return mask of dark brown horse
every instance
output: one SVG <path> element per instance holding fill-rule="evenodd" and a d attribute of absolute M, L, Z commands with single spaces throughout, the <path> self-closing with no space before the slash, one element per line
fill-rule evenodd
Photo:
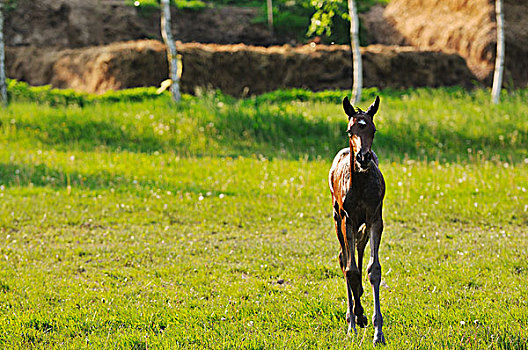
<path fill-rule="evenodd" d="M 378 167 L 378 158 L 371 148 L 376 130 L 373 122 L 373 118 L 379 108 L 379 96 L 366 111 L 355 109 L 346 96 L 343 101 L 343 108 L 348 117 L 348 124 L 349 148 L 342 149 L 335 157 L 329 173 L 329 184 L 332 196 L 335 226 L 341 249 L 339 256 L 340 265 L 346 280 L 348 303 L 347 318 L 348 330 L 356 332 L 356 324 L 364 328 L 367 324 L 367 319 L 360 301 L 360 297 L 363 293 L 362 280 L 362 270 L 364 250 L 367 243 L 370 238 L 370 258 L 367 268 L 368 276 L 373 289 L 374 299 L 374 305 L 373 324 L 375 329 L 374 344 L 385 343 L 382 327 L 383 321 L 380 308 L 379 289 L 381 278 L 381 266 L 379 261 L 378 252 L 383 229 L 382 210 L 382 204 L 385 192 L 385 185 L 383 176 Z M 357 264 L 355 257 L 355 250 L 357 250 Z"/>

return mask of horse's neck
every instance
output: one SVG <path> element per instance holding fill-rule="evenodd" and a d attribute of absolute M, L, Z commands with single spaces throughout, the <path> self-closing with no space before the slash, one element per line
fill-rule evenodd
<path fill-rule="evenodd" d="M 350 149 L 350 173 L 351 171 L 350 178 L 350 185 L 349 187 L 351 188 L 359 182 L 362 182 L 362 180 L 367 178 L 367 173 L 360 172 L 356 171 L 356 164 L 355 160 L 357 154 L 354 152 L 352 146 Z M 356 184 L 353 183 L 355 182 Z"/>
<path fill-rule="evenodd" d="M 375 175 L 376 170 L 377 166 L 377 162 L 371 165 L 370 169 L 366 172 L 360 172 L 355 170 L 355 161 L 352 161 L 356 158 L 351 151 L 352 156 L 350 162 L 351 162 L 350 169 L 350 178 L 349 189 L 359 188 L 363 187 L 368 183 L 370 178 Z M 377 161 L 377 156 L 376 159 Z"/>
<path fill-rule="evenodd" d="M 372 174 L 373 169 L 371 169 L 367 172 L 357 172 L 353 170 L 352 169 L 351 176 L 351 187 L 361 186 L 363 184 L 368 181 L 369 178 Z"/>

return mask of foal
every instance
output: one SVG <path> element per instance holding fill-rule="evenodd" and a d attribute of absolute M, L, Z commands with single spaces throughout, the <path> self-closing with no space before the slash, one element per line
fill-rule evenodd
<path fill-rule="evenodd" d="M 382 327 L 383 321 L 380 309 L 379 294 L 379 287 L 381 279 L 381 266 L 379 261 L 378 252 L 383 229 L 382 210 L 382 204 L 385 192 L 385 185 L 383 176 L 378 167 L 378 160 L 376 155 L 371 149 L 376 129 L 372 119 L 379 108 L 379 96 L 366 111 L 353 107 L 346 96 L 343 101 L 343 108 L 348 117 L 348 124 L 349 148 L 342 149 L 335 157 L 329 173 L 329 184 L 332 197 L 335 226 L 337 235 L 341 248 L 339 259 L 340 265 L 346 280 L 348 305 L 347 316 L 348 331 L 356 330 L 356 324 L 363 328 L 367 325 L 367 319 L 360 301 L 360 297 L 363 293 L 362 280 L 362 270 L 364 249 L 370 237 L 370 258 L 367 269 L 369 279 L 373 289 L 374 299 L 374 305 L 373 324 L 375 329 L 374 338 L 374 344 L 385 343 Z M 358 255 L 356 265 L 355 248 Z"/>

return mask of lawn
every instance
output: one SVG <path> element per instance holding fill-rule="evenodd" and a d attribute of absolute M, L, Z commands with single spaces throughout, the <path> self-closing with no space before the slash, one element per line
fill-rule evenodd
<path fill-rule="evenodd" d="M 337 259 L 339 247 L 333 228 L 327 174 L 333 155 L 346 144 L 345 119 L 338 102 L 323 95 L 304 97 L 282 93 L 239 101 L 216 94 L 187 98 L 181 106 L 171 106 L 167 97 L 136 102 L 95 103 L 82 107 L 16 102 L 0 113 L 0 346 L 4 348 L 107 348 L 142 349 L 167 348 L 371 348 L 373 328 L 360 329 L 357 336 L 345 334 L 346 292 Z M 381 108 L 376 120 L 378 131 L 374 143 L 388 187 L 384 210 L 385 229 L 380 251 L 383 273 L 381 300 L 388 348 L 526 349 L 528 341 L 527 240 L 528 208 L 528 110 L 525 90 L 512 93 L 498 106 L 489 105 L 487 92 L 455 90 L 381 91 Z M 369 320 L 372 314 L 372 294 L 365 277 L 363 301 Z"/>

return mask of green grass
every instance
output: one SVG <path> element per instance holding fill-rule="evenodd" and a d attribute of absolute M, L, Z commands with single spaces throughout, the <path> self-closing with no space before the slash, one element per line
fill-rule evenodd
<path fill-rule="evenodd" d="M 90 103 L 81 107 L 15 102 L 0 114 L 0 346 L 4 348 L 113 348 L 136 349 L 175 348 L 360 348 L 371 348 L 372 328 L 347 337 L 345 320 L 346 294 L 337 261 L 338 243 L 333 230 L 327 174 L 333 154 L 346 143 L 344 114 L 336 101 L 338 93 L 313 94 L 291 91 L 238 101 L 218 95 L 188 98 L 184 104 L 173 107 L 166 96 L 140 102 Z M 400 93 L 382 91 L 375 146 L 387 184 L 384 216 L 385 230 L 380 251 L 384 282 L 381 294 L 388 348 L 525 349 L 528 339 L 527 249 L 528 198 L 526 90 L 507 95 L 499 106 L 490 106 L 486 92 L 467 93 L 461 90 L 418 90 Z M 372 294 L 365 278 L 363 300 L 369 319 L 372 313 Z"/>
<path fill-rule="evenodd" d="M 77 104 L 60 107 L 15 102 L 0 117 L 0 131 L 4 140 L 26 143 L 32 146 L 65 150 L 127 150 L 133 152 L 172 152 L 180 156 L 211 156 L 218 157 L 260 154 L 268 158 L 309 159 L 330 159 L 339 148 L 347 145 L 341 101 L 346 92 L 339 91 L 315 93 L 297 90 L 286 92 L 276 92 L 244 100 L 237 100 L 218 94 L 208 94 L 199 98 L 185 96 L 184 103 L 172 107 L 167 94 L 151 99 L 148 94 L 132 95 L 143 100 L 135 105 L 129 101 L 109 104 L 106 95 L 101 97 L 101 101 L 84 98 L 80 108 Z M 485 159 L 499 161 L 519 162 L 528 157 L 528 124 L 525 117 L 528 113 L 526 102 L 528 90 L 521 90 L 503 97 L 504 103 L 491 106 L 487 92 L 480 90 L 469 93 L 457 88 L 433 90 L 421 89 L 400 92 L 390 91 L 381 93 L 381 109 L 375 120 L 378 130 L 375 146 L 382 159 L 399 161 L 408 158 L 430 161 L 454 162 L 460 160 Z M 364 108 L 372 101 L 377 90 L 368 90 L 365 97 L 369 101 L 362 104 Z"/>

